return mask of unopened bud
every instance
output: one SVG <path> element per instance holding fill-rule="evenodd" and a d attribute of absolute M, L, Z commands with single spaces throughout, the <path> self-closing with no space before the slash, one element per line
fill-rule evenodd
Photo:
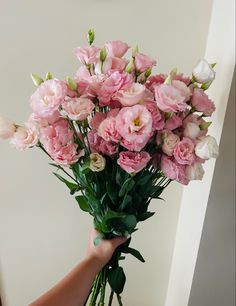
<path fill-rule="evenodd" d="M 93 28 L 92 28 L 90 29 L 89 30 L 87 35 L 87 39 L 89 44 L 92 45 L 93 41 L 94 43 L 95 36 L 95 32 Z"/>
<path fill-rule="evenodd" d="M 51 72 L 47 72 L 46 76 L 46 80 L 50 80 L 54 77 L 52 77 L 52 73 Z"/>
<path fill-rule="evenodd" d="M 70 77 L 66 77 L 66 80 L 68 85 L 71 90 L 76 91 L 77 89 L 77 84 L 74 79 L 73 79 Z"/>
<path fill-rule="evenodd" d="M 205 122 L 199 125 L 200 130 L 204 130 L 208 129 L 208 127 L 213 123 L 211 122 Z"/>
<path fill-rule="evenodd" d="M 127 65 L 125 69 L 126 72 L 129 73 L 133 72 L 135 68 L 134 62 L 134 58 L 133 57 Z"/>
<path fill-rule="evenodd" d="M 101 49 L 100 54 L 100 58 L 101 62 L 104 62 L 107 56 L 107 52 L 105 47 Z"/>
<path fill-rule="evenodd" d="M 36 74 L 33 74 L 32 72 L 31 77 L 31 78 L 35 86 L 38 86 L 44 82 L 44 81 L 41 77 Z"/>

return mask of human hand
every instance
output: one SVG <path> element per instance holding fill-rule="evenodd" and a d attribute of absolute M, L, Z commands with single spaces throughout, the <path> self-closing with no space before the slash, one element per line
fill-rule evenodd
<path fill-rule="evenodd" d="M 99 234 L 99 232 L 94 229 L 92 229 L 90 233 L 88 247 L 87 254 L 87 258 L 89 258 L 95 260 L 102 266 L 103 266 L 109 261 L 113 254 L 116 248 L 120 245 L 124 243 L 128 239 L 125 237 L 119 237 L 108 240 L 101 240 L 97 246 L 94 245 L 94 240 Z"/>

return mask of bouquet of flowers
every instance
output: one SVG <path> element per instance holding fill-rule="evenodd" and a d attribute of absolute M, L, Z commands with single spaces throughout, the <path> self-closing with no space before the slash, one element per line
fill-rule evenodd
<path fill-rule="evenodd" d="M 201 180 L 204 174 L 203 163 L 207 160 L 218 155 L 218 147 L 215 139 L 207 134 L 211 122 L 205 120 L 211 116 L 215 109 L 214 103 L 209 99 L 205 91 L 211 84 L 215 77 L 214 65 L 202 60 L 194 69 L 191 77 L 187 77 L 173 69 L 168 75 L 162 74 L 152 75 L 152 69 L 157 62 L 145 54 L 140 53 L 137 47 L 132 50 L 129 61 L 124 56 L 131 47 L 122 41 L 109 41 L 101 48 L 94 46 L 94 30 L 88 30 L 88 46 L 75 48 L 74 52 L 82 65 L 73 78 L 69 77 L 62 81 L 53 77 L 49 72 L 44 79 L 32 73 L 32 79 L 37 88 L 31 97 L 30 102 L 32 113 L 24 125 L 19 125 L 8 119 L 0 118 L 0 138 L 10 139 L 10 143 L 19 150 L 37 147 L 47 154 L 51 160 L 50 165 L 55 168 L 54 175 L 67 186 L 83 211 L 93 216 L 94 226 L 100 234 L 94 241 L 95 246 L 102 239 L 109 239 L 119 236 L 128 236 L 127 241 L 117 249 L 109 262 L 97 276 L 87 302 L 91 305 L 104 305 L 106 284 L 110 283 L 111 291 L 108 305 L 112 305 L 113 295 L 117 295 L 118 303 L 122 305 L 121 296 L 126 280 L 124 271 L 120 264 L 126 254 L 131 254 L 142 262 L 145 262 L 139 251 L 131 247 L 131 234 L 137 230 L 137 224 L 155 215 L 147 209 L 152 199 L 161 199 L 161 194 L 172 180 L 186 185 L 192 180 Z"/>

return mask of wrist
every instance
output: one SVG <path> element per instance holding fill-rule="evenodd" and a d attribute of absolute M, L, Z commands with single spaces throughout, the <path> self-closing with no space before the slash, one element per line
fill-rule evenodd
<path fill-rule="evenodd" d="M 101 269 L 105 266 L 106 262 L 103 262 L 105 261 L 95 256 L 91 255 L 87 255 L 84 260 L 87 262 L 87 263 L 96 274 L 101 271 Z"/>

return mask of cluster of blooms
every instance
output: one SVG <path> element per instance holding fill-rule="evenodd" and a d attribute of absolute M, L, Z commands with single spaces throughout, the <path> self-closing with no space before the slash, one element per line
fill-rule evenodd
<path fill-rule="evenodd" d="M 207 134 L 210 122 L 205 121 L 206 117 L 210 117 L 215 109 L 214 103 L 210 100 L 205 92 L 215 78 L 215 73 L 212 66 L 203 59 L 194 69 L 191 78 L 186 77 L 173 70 L 169 75 L 161 74 L 151 76 L 151 71 L 157 62 L 150 57 L 139 52 L 138 48 L 133 50 L 131 60 L 127 60 L 124 56 L 130 47 L 126 43 L 119 41 L 107 42 L 102 49 L 92 45 L 94 37 L 90 36 L 90 46 L 75 48 L 75 54 L 82 64 L 73 80 L 70 76 L 64 81 L 53 78 L 51 74 L 47 74 L 46 81 L 34 74 L 32 79 L 38 87 L 31 97 L 32 114 L 25 125 L 20 126 L 9 120 L 0 117 L 0 138 L 10 138 L 11 143 L 20 150 L 32 147 L 37 145 L 44 149 L 56 163 L 65 166 L 69 166 L 80 160 L 85 161 L 90 159 L 90 170 L 95 171 L 102 171 L 106 165 L 106 159 L 110 158 L 127 172 L 133 174 L 140 171 L 152 163 L 156 167 L 160 167 L 166 177 L 187 185 L 190 180 L 202 179 L 204 172 L 202 164 L 211 157 L 216 157 L 218 153 L 218 147 L 215 139 Z"/>

